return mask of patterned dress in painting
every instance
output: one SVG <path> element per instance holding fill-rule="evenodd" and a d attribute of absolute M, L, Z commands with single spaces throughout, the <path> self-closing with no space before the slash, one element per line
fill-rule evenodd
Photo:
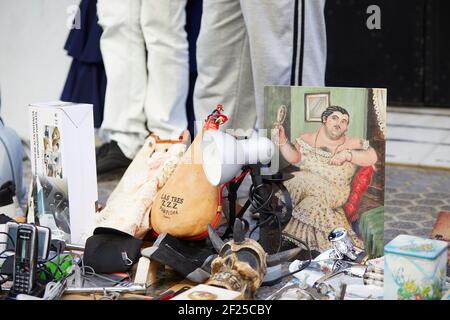
<path fill-rule="evenodd" d="M 330 244 L 327 238 L 330 232 L 337 227 L 344 227 L 352 238 L 356 246 L 363 247 L 362 241 L 357 236 L 351 227 L 342 208 L 349 196 L 352 179 L 358 167 L 350 162 L 346 162 L 341 166 L 330 165 L 329 161 L 333 157 L 332 153 L 311 146 L 298 137 L 297 141 L 301 150 L 301 161 L 297 164 L 301 170 L 293 174 L 296 176 L 284 183 L 290 193 L 293 204 L 293 216 L 284 230 L 285 234 L 291 235 L 307 243 L 311 250 L 322 252 L 330 248 Z M 367 140 L 364 144 L 365 151 L 369 146 Z M 291 238 L 286 238 L 294 242 Z"/>

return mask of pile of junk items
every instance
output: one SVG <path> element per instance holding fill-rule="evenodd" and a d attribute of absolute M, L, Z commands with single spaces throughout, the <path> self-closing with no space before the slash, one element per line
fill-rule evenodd
<path fill-rule="evenodd" d="M 30 187 L 25 211 L 21 214 L 14 178 L 0 189 L 0 295 L 1 299 L 34 300 L 84 299 L 107 300 L 139 299 L 144 300 L 274 300 L 289 299 L 306 300 L 383 299 L 383 258 L 356 246 L 345 229 L 338 226 L 328 234 L 329 250 L 314 256 L 307 243 L 300 241 L 293 245 L 282 231 L 292 215 L 292 201 L 282 182 L 289 178 L 289 173 L 269 171 L 275 147 L 270 139 L 257 135 L 241 138 L 223 132 L 218 128 L 227 121 L 220 104 L 205 121 L 203 129 L 190 145 L 187 132 L 177 140 L 162 140 L 153 135 L 149 137 L 104 205 L 96 205 L 92 217 L 80 218 L 75 215 L 79 201 L 72 193 L 80 186 L 69 181 L 78 181 L 71 171 L 63 146 L 72 143 L 61 118 L 57 125 L 42 125 L 42 133 L 33 133 L 44 138 L 32 148 L 31 153 L 43 147 L 45 178 L 39 171 L 36 159 L 32 160 L 34 177 Z M 51 106 L 65 111 L 63 117 L 72 113 L 70 105 Z M 46 106 L 39 106 L 31 115 L 37 119 Z M 83 117 L 73 113 L 72 123 Z M 244 201 L 237 194 L 248 193 Z M 81 170 L 79 176 L 92 173 Z M 91 232 L 82 229 L 91 224 Z M 56 180 L 65 181 L 66 186 L 59 184 Z M 229 161 L 238 157 L 243 161 Z"/>

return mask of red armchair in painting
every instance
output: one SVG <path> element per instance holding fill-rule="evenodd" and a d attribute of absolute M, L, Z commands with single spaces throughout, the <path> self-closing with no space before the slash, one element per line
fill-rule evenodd
<path fill-rule="evenodd" d="M 359 219 L 358 210 L 362 199 L 371 182 L 374 171 L 373 166 L 359 168 L 354 177 L 351 186 L 351 191 L 349 197 L 347 201 L 343 206 L 346 215 L 349 222 L 353 223 Z"/>

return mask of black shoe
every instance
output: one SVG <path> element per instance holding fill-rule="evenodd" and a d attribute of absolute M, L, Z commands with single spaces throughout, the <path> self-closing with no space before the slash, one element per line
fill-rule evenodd
<path fill-rule="evenodd" d="M 118 173 L 123 174 L 132 161 L 132 159 L 127 158 L 122 151 L 118 145 L 116 141 L 112 140 L 108 143 L 105 143 L 96 150 L 96 156 L 97 176 L 101 176 Z"/>

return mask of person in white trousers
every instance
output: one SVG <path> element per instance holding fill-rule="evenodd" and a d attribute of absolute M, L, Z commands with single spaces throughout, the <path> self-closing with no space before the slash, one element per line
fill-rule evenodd
<path fill-rule="evenodd" d="M 194 92 L 194 107 L 196 120 L 204 119 L 218 103 L 223 104 L 230 120 L 223 129 L 261 129 L 264 121 L 264 85 L 294 85 L 323 86 L 325 81 L 326 55 L 326 30 L 324 12 L 325 0 L 204 0 L 201 27 L 197 45 L 198 76 Z"/>
<path fill-rule="evenodd" d="M 124 170 L 134 157 L 150 131 L 163 139 L 171 139 L 178 138 L 187 126 L 186 104 L 189 82 L 189 59 L 187 35 L 185 29 L 187 0 L 98 0 L 97 7 L 99 23 L 103 30 L 100 44 L 107 77 L 107 83 L 103 122 L 100 130 L 111 140 L 97 150 L 97 171 L 99 175 L 116 170 Z"/>

